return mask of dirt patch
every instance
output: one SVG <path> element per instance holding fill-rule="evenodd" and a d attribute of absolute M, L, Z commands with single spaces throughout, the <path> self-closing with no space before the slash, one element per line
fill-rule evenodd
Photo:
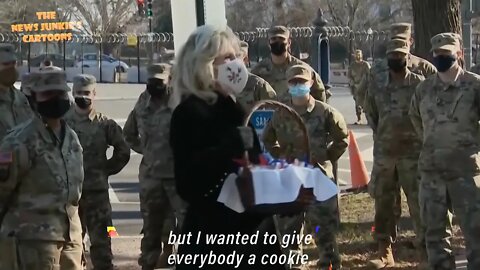
<path fill-rule="evenodd" d="M 342 196 L 340 200 L 341 222 L 340 230 L 338 236 L 339 249 L 342 255 L 342 266 L 346 269 L 368 269 L 366 266 L 368 260 L 375 258 L 376 246 L 372 236 L 373 231 L 374 207 L 374 201 L 368 194 L 364 193 L 352 194 Z M 416 251 L 411 243 L 414 239 L 414 235 L 412 223 L 409 217 L 408 208 L 406 201 L 406 197 L 402 193 L 402 218 L 399 225 L 400 230 L 394 247 L 394 254 L 396 261 L 396 267 L 391 269 L 415 269 L 417 263 L 416 256 Z M 454 238 L 452 242 L 454 249 L 459 254 L 463 248 L 463 237 L 458 226 L 454 225 Z"/>

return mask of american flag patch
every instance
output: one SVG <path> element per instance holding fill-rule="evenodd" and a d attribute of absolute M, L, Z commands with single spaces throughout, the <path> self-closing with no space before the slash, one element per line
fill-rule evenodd
<path fill-rule="evenodd" d="M 13 159 L 13 155 L 12 152 L 0 152 L 0 164 L 8 164 L 12 163 Z"/>

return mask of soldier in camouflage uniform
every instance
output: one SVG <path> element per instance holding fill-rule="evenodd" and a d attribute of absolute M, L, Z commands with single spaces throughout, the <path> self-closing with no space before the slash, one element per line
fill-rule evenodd
<path fill-rule="evenodd" d="M 16 64 L 16 59 L 14 47 L 8 44 L 0 44 L 0 141 L 5 136 L 8 130 L 21 123 L 31 118 L 33 115 L 27 99 L 19 90 L 15 89 L 14 84 L 18 77 L 18 73 L 15 66 Z"/>
<path fill-rule="evenodd" d="M 172 246 L 167 243 L 169 232 L 173 229 L 179 228 L 183 222 L 183 217 L 186 209 L 184 203 L 177 194 L 175 184 L 173 169 L 173 159 L 169 143 L 169 133 L 172 110 L 167 105 L 171 90 L 169 84 L 170 67 L 164 64 L 155 64 L 149 68 L 149 78 L 146 91 L 141 94 L 133 110 L 129 115 L 124 127 L 124 135 L 129 145 L 134 151 L 143 155 L 139 170 L 141 211 L 143 218 L 143 230 L 144 236 L 141 243 L 141 254 L 139 262 L 143 270 L 153 270 L 159 259 L 159 267 L 166 267 L 166 260 L 173 251 Z M 175 218 L 171 219 L 173 211 L 177 220 L 177 226 L 175 226 Z"/>
<path fill-rule="evenodd" d="M 76 134 L 62 119 L 70 107 L 67 94 L 70 90 L 66 82 L 66 73 L 57 71 L 39 74 L 35 74 L 33 92 L 38 115 L 12 129 L 3 140 L 0 147 L 0 206 L 5 212 L 0 232 L 0 258 L 0 269 L 15 269 L 28 270 L 34 269 L 43 270 L 57 269 L 66 270 L 81 270 L 82 245 L 81 224 L 78 212 L 78 207 L 83 185 L 83 150 Z"/>
<path fill-rule="evenodd" d="M 421 216 L 426 227 L 426 244 L 430 269 L 440 270 L 455 269 L 455 260 L 451 245 L 452 234 L 448 227 L 449 221 L 446 216 L 450 200 L 465 238 L 468 265 L 467 270 L 480 269 L 480 143 L 478 139 L 480 115 L 480 76 L 464 70 L 458 65 L 458 60 L 462 55 L 460 35 L 452 33 L 441 33 L 431 39 L 434 62 L 438 70 L 439 74 L 428 78 L 418 86 L 412 101 L 409 113 L 413 124 L 423 141 L 419 161 L 419 167 L 421 176 L 420 189 L 420 202 Z"/>
<path fill-rule="evenodd" d="M 309 65 L 304 62 L 291 55 L 289 51 L 291 44 L 290 32 L 285 26 L 275 26 L 269 29 L 268 34 L 269 42 L 271 50 L 271 57 L 264 59 L 251 69 L 251 73 L 259 76 L 266 80 L 273 88 L 276 91 L 278 100 L 284 103 L 288 103 L 290 99 L 290 95 L 288 93 L 288 87 L 286 75 L 286 70 L 291 66 L 300 64 Z M 311 69 L 313 84 L 311 90 L 311 95 L 316 99 L 325 102 L 331 93 L 327 93 L 319 75 L 310 67 Z"/>
<path fill-rule="evenodd" d="M 348 70 L 349 86 L 355 102 L 355 108 L 357 120 L 354 124 L 361 124 L 361 117 L 363 109 L 364 104 L 364 100 L 366 92 L 367 80 L 370 68 L 370 64 L 363 60 L 363 54 L 361 50 L 356 50 L 355 55 L 355 60 L 350 66 Z"/>
<path fill-rule="evenodd" d="M 407 67 L 410 71 L 426 78 L 436 73 L 436 67 L 426 60 L 409 53 L 408 56 Z M 373 63 L 367 83 L 367 90 L 375 82 L 379 82 L 381 83 L 387 81 L 389 70 L 388 64 L 386 59 L 381 59 Z M 413 42 L 411 23 L 395 23 L 390 26 L 390 39 L 401 39 L 406 40 L 409 47 L 411 49 Z M 401 193 L 398 191 L 394 210 L 397 221 L 395 224 L 397 224 L 401 217 Z M 372 188 L 375 184 L 375 182 L 371 180 L 369 184 Z M 396 239 L 396 232 L 392 237 Z M 400 185 L 396 188 L 400 191 Z"/>
<path fill-rule="evenodd" d="M 478 75 L 480 75 L 480 64 L 475 64 L 475 65 L 471 67 L 470 72 L 474 73 Z"/>
<path fill-rule="evenodd" d="M 392 210 L 401 191 L 396 187 L 401 186 L 406 195 L 410 213 L 414 226 L 417 241 L 416 245 L 421 255 L 420 259 L 426 261 L 424 237 L 424 230 L 420 218 L 418 199 L 418 183 L 417 164 L 421 142 L 412 125 L 408 115 L 411 100 L 417 85 L 424 80 L 423 76 L 415 74 L 407 69 L 409 47 L 406 41 L 401 39 L 391 39 L 387 45 L 387 60 L 389 67 L 389 75 L 386 81 L 377 81 L 372 84 L 367 93 L 365 103 L 365 109 L 368 122 L 374 133 L 374 169 L 372 173 L 372 179 L 376 185 L 369 191 L 375 200 L 375 239 L 378 243 L 378 258 L 369 262 L 370 266 L 376 269 L 381 269 L 395 265 L 391 246 L 395 239 L 391 236 L 395 234 L 397 220 Z"/>
<path fill-rule="evenodd" d="M 296 110 L 301 116 L 305 122 L 310 140 L 311 159 L 310 163 L 322 169 L 327 176 L 333 179 L 332 162 L 338 160 L 348 147 L 348 133 L 347 126 L 342 115 L 337 110 L 325 103 L 314 99 L 310 94 L 310 88 L 313 82 L 310 67 L 302 65 L 294 65 L 287 70 L 287 76 L 291 101 L 287 104 Z M 306 225 L 306 230 L 314 233 L 315 242 L 319 252 L 319 258 L 316 269 L 328 269 L 331 263 L 333 269 L 341 269 L 341 260 L 336 241 L 337 219 L 337 198 L 335 197 L 325 202 L 318 203 L 310 207 L 305 213 Z M 306 152 L 303 135 L 300 126 L 291 116 L 283 111 L 277 111 L 264 130 L 263 141 L 267 151 L 271 151 L 278 141 L 281 156 L 303 160 Z M 294 231 L 300 232 L 301 224 L 297 224 L 296 228 L 278 227 L 281 235 L 292 233 Z M 317 233 L 316 227 L 320 228 Z M 330 139 L 332 143 L 328 144 Z"/>
<path fill-rule="evenodd" d="M 112 226 L 111 207 L 109 196 L 108 177 L 119 173 L 126 165 L 130 158 L 130 150 L 124 139 L 121 127 L 113 120 L 95 110 L 93 104 L 96 94 L 96 80 L 94 76 L 81 74 L 73 78 L 73 94 L 76 105 L 66 114 L 65 119 L 68 124 L 77 134 L 83 149 L 84 161 L 84 176 L 83 191 L 80 203 L 80 216 L 82 223 L 83 237 L 88 230 L 91 244 L 90 255 L 95 270 L 113 270 L 112 260 L 111 240 L 107 232 L 107 227 Z M 113 145 L 113 156 L 107 160 L 106 150 Z"/>
<path fill-rule="evenodd" d="M 261 100 L 269 99 L 274 100 L 276 99 L 276 93 L 269 83 L 260 77 L 254 74 L 249 73 L 247 83 L 243 91 L 236 97 L 237 101 L 244 106 L 247 111 L 257 102 Z M 248 43 L 241 41 L 241 47 L 243 54 L 243 58 L 246 65 L 248 62 Z"/>

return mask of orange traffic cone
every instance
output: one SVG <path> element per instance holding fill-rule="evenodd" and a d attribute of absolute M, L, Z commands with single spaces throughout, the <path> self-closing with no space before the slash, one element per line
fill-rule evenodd
<path fill-rule="evenodd" d="M 351 175 L 352 188 L 346 190 L 347 192 L 358 191 L 356 192 L 366 191 L 369 179 L 366 167 L 364 162 L 361 156 L 356 140 L 352 131 L 349 131 L 349 144 L 348 148 L 349 152 L 350 167 Z"/>
<path fill-rule="evenodd" d="M 117 237 L 119 236 L 114 226 L 109 226 L 108 228 L 107 226 L 107 231 L 108 235 L 111 239 L 113 237 Z"/>

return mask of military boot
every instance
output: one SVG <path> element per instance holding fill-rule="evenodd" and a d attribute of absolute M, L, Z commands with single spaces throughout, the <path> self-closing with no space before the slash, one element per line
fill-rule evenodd
<path fill-rule="evenodd" d="M 420 270 L 429 270 L 428 258 L 427 253 L 425 247 L 419 247 L 421 248 L 417 248 L 417 251 L 419 263 L 417 266 L 417 269 Z"/>
<path fill-rule="evenodd" d="M 381 241 L 379 242 L 378 251 L 378 259 L 371 260 L 368 262 L 368 266 L 373 268 L 374 269 L 381 269 L 393 267 L 395 266 L 391 244 L 390 242 Z"/>
<path fill-rule="evenodd" d="M 173 245 L 167 244 L 164 243 L 163 249 L 161 255 L 160 255 L 156 265 L 156 268 L 167 268 L 170 266 L 168 262 L 168 258 L 172 253 L 173 255 Z"/>

